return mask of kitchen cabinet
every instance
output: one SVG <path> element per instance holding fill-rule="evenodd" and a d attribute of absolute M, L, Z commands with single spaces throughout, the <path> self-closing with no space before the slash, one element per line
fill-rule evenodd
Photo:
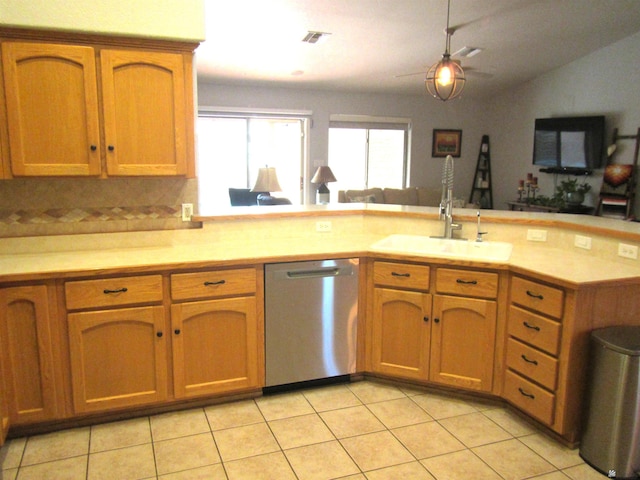
<path fill-rule="evenodd" d="M 429 289 L 430 266 L 376 261 L 373 267 L 374 287 L 374 301 L 371 344 L 372 370 L 378 373 L 420 380 L 425 380 L 428 376 L 428 369 L 431 329 L 430 325 L 431 309 L 431 294 L 427 293 Z"/>
<path fill-rule="evenodd" d="M 8 420 L 13 426 L 52 420 L 58 417 L 58 407 L 51 326 L 56 311 L 54 301 L 47 285 L 38 284 L 0 288 L 0 342 L 2 346 L 2 375 L 4 383 L 6 405 L 4 409 L 8 410 Z M 3 411 L 1 428 L 6 429 L 7 420 Z"/>
<path fill-rule="evenodd" d="M 3 367 L 3 353 L 5 348 L 4 343 L 0 340 L 0 448 L 4 443 L 8 433 L 10 423 L 9 414 L 9 409 L 7 401 L 7 393 L 5 379 L 5 373 L 6 371 Z"/>
<path fill-rule="evenodd" d="M 191 70 L 192 52 L 175 52 L 106 48 L 99 45 L 86 45 L 33 42 L 7 41 L 2 43 L 2 55 L 11 174 L 15 176 L 165 176 L 194 175 L 193 144 L 193 79 Z"/>
<path fill-rule="evenodd" d="M 497 309 L 498 273 L 446 268 L 436 268 L 436 294 L 434 300 L 430 370 L 431 381 L 468 389 L 488 392 L 492 392 L 496 337 Z"/>
<path fill-rule="evenodd" d="M 162 279 L 161 275 L 144 275 L 144 276 L 72 281 L 65 283 L 67 310 L 90 309 L 93 310 L 68 313 L 69 350 L 74 410 L 76 414 L 97 411 L 102 411 L 160 402 L 167 399 L 167 363 L 169 335 L 165 335 L 165 318 L 164 307 L 160 304 L 163 298 Z M 132 306 L 142 303 L 150 304 L 143 306 Z"/>
<path fill-rule="evenodd" d="M 258 324 L 256 294 L 257 288 L 256 268 L 235 269 L 176 274 L 171 274 L 171 294 L 173 303 L 171 309 L 174 387 L 176 398 L 184 398 L 258 388 L 264 383 L 259 377 L 260 365 L 264 360 L 260 353 L 259 342 L 263 335 L 263 328 Z"/>

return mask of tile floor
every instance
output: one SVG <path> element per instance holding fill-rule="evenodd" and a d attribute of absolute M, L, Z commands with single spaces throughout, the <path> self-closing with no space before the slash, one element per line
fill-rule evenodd
<path fill-rule="evenodd" d="M 75 480 L 160 479 L 164 480 L 315 479 L 381 480 L 385 479 L 474 480 L 526 479 L 551 480 L 601 480 L 605 478 L 583 462 L 576 451 L 565 448 L 500 406 L 366 380 L 352 383 L 273 395 L 249 400 L 11 440 L 0 450 L 1 480 Z"/>

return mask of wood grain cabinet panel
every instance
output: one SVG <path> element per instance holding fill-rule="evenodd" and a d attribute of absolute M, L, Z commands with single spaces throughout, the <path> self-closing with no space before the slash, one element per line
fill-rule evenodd
<path fill-rule="evenodd" d="M 94 48 L 84 46 L 12 42 L 4 42 L 2 46 L 2 57 L 8 126 L 11 171 L 14 176 L 98 176 L 101 172 L 100 141 L 98 97 Z"/>
<path fill-rule="evenodd" d="M 0 341 L 2 345 L 2 366 L 9 420 L 12 425 L 17 425 L 51 420 L 57 417 L 58 412 L 54 372 L 51 324 L 55 309 L 50 309 L 47 285 L 30 285 L 28 286 L 10 287 L 0 289 Z"/>

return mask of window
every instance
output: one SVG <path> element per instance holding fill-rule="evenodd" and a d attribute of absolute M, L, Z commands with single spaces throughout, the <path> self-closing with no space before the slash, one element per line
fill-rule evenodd
<path fill-rule="evenodd" d="M 329 133 L 329 158 L 328 163 L 336 177 L 337 181 L 332 187 L 332 191 L 351 189 L 362 189 L 374 187 L 403 188 L 407 182 L 407 154 L 409 138 L 409 123 L 400 123 L 331 121 Z"/>
<path fill-rule="evenodd" d="M 257 178 L 258 169 L 265 166 L 275 167 L 282 192 L 277 192 L 276 196 L 286 197 L 294 204 L 300 204 L 302 196 L 301 187 L 301 174 L 303 170 L 304 148 L 304 131 L 307 121 L 303 118 L 285 118 L 255 115 L 219 115 L 200 113 L 197 122 L 198 150 L 199 212 L 211 212 L 230 205 L 228 188 L 252 188 Z"/>

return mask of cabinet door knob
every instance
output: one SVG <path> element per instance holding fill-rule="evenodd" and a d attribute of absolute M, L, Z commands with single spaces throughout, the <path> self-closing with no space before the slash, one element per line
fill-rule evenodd
<path fill-rule="evenodd" d="M 156 334 L 158 338 L 161 338 L 163 336 L 163 332 L 162 331 L 158 331 Z"/>
<path fill-rule="evenodd" d="M 429 321 L 429 317 L 428 316 L 424 316 L 423 318 L 424 322 L 428 322 Z"/>
<path fill-rule="evenodd" d="M 91 151 L 95 151 L 97 150 L 97 146 L 95 145 L 91 145 L 90 147 Z"/>
<path fill-rule="evenodd" d="M 110 151 L 114 151 L 115 149 L 116 148 L 112 145 L 108 145 L 108 150 Z"/>
<path fill-rule="evenodd" d="M 438 319 L 437 317 L 433 319 L 434 323 L 438 323 L 440 322 L 439 317 Z"/>
<path fill-rule="evenodd" d="M 177 336 L 178 335 L 181 333 L 181 330 L 179 329 L 175 329 L 174 332 Z"/>

